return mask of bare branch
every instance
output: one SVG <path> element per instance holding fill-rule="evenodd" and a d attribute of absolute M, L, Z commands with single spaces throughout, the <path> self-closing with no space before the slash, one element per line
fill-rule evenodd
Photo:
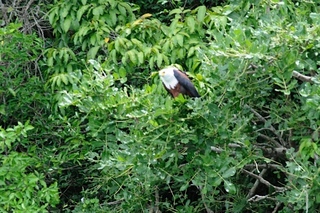
<path fill-rule="evenodd" d="M 246 197 L 248 199 L 252 197 L 255 193 L 255 192 L 259 185 L 260 181 L 257 179 L 254 184 L 252 188 L 250 190 Z M 262 176 L 266 173 L 267 169 L 263 169 L 259 175 L 259 177 L 264 177 Z"/>
<path fill-rule="evenodd" d="M 9 21 L 8 20 L 7 14 L 7 10 L 5 9 L 5 5 L 3 4 L 1 0 L 0 1 L 0 6 L 3 16 L 3 18 L 6 25 Z"/>
<path fill-rule="evenodd" d="M 233 148 L 241 148 L 244 146 L 236 143 L 230 143 L 229 142 L 228 147 Z"/>
<path fill-rule="evenodd" d="M 124 201 L 124 199 L 119 199 L 121 200 L 118 200 L 106 203 L 108 205 L 115 205 L 120 203 Z"/>
<path fill-rule="evenodd" d="M 302 74 L 297 71 L 294 70 L 292 73 L 293 76 L 298 79 L 302 81 L 307 82 L 313 83 L 312 77 L 308 76 Z"/>
<path fill-rule="evenodd" d="M 159 191 L 157 187 L 155 190 L 155 205 L 154 209 L 155 213 L 160 213 L 161 211 L 159 209 Z"/>
<path fill-rule="evenodd" d="M 277 199 L 273 198 L 268 197 L 271 195 L 266 195 L 262 196 L 260 195 L 256 195 L 252 197 L 247 201 L 250 202 L 256 202 L 266 199 L 277 201 L 275 200 Z"/>
<path fill-rule="evenodd" d="M 271 142 L 278 147 L 282 147 L 282 145 L 277 141 L 272 138 L 270 138 L 270 137 L 260 133 L 258 133 L 258 137 L 259 136 Z"/>
<path fill-rule="evenodd" d="M 258 180 L 265 185 L 269 187 L 271 187 L 275 189 L 276 191 L 281 192 L 285 191 L 287 189 L 284 187 L 279 187 L 272 184 L 268 181 L 258 175 L 255 174 L 244 169 L 242 169 L 242 171 L 254 178 Z"/>
<path fill-rule="evenodd" d="M 218 147 L 212 146 L 211 145 L 210 149 L 215 152 L 220 153 L 226 150 L 223 149 Z M 230 143 L 229 142 L 228 147 L 233 148 L 240 148 L 243 147 L 239 144 L 234 143 Z M 237 153 L 233 152 L 232 151 L 231 155 L 235 155 Z"/>
<path fill-rule="evenodd" d="M 283 140 L 281 136 L 274 127 L 270 124 L 270 127 L 269 128 L 271 132 L 276 135 L 281 144 L 278 143 L 274 145 L 277 145 L 278 147 L 282 147 L 282 145 L 285 145 L 285 141 Z M 253 114 L 257 116 L 259 120 L 265 123 L 267 123 L 267 120 L 261 115 L 251 107 L 249 105 L 245 105 L 252 113 L 253 111 Z"/>
<path fill-rule="evenodd" d="M 259 149 L 261 149 L 264 153 L 269 155 L 269 156 L 271 155 L 272 157 L 277 156 L 285 156 L 286 152 L 287 152 L 287 148 L 283 147 L 278 147 L 274 148 L 272 147 L 268 147 L 256 145 L 254 146 L 258 148 Z"/>
<path fill-rule="evenodd" d="M 276 213 L 278 210 L 282 203 L 281 202 L 277 202 L 277 203 L 273 211 L 272 212 L 272 213 Z"/>
<path fill-rule="evenodd" d="M 214 146 L 211 146 L 210 149 L 215 152 L 220 153 L 224 151 L 226 151 L 222 149 Z"/>
<path fill-rule="evenodd" d="M 275 164 L 249 164 L 245 165 L 245 168 L 250 169 L 251 169 L 259 167 L 257 168 L 261 169 L 266 169 L 270 168 L 275 169 L 281 169 L 282 167 L 281 165 Z"/>

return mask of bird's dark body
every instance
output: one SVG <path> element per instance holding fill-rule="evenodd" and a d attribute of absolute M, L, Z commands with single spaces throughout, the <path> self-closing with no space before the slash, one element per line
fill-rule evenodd
<path fill-rule="evenodd" d="M 178 80 L 178 84 L 172 89 L 169 89 L 165 87 L 168 92 L 175 98 L 176 97 L 181 93 L 181 94 L 190 96 L 191 97 L 200 97 L 200 96 L 196 89 L 188 77 L 185 73 L 177 69 L 174 69 L 174 75 L 177 80 Z"/>

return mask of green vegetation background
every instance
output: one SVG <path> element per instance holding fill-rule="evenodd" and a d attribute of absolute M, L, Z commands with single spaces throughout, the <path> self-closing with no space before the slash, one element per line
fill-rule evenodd
<path fill-rule="evenodd" d="M 311 0 L 269 0 L 183 1 L 151 0 L 143 1 L 91 0 L 49 0 L 17 1 L 0 1 L 0 133 L 0 212 L 191 212 L 320 212 L 319 156 L 320 106 L 319 50 L 320 46 L 320 4 Z M 158 69 L 174 64 L 187 71 L 202 97 L 198 99 L 180 97 L 173 99 L 166 93 L 157 74 Z"/>

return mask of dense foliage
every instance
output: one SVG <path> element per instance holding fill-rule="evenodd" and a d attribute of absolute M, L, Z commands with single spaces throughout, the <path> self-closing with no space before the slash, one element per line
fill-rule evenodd
<path fill-rule="evenodd" d="M 1 156 L 0 179 L 1 191 L 0 208 L 2 212 L 229 212 L 320 212 L 319 142 L 320 120 L 319 53 L 320 13 L 317 1 L 167 1 L 73 0 L 69 1 L 53 0 L 49 2 L 35 1 L 27 5 L 5 4 L 0 3 L 3 12 L 0 34 L 0 119 L 0 139 Z M 155 71 L 173 63 L 186 70 L 203 97 L 195 99 L 180 96 L 173 100 L 164 89 Z"/>

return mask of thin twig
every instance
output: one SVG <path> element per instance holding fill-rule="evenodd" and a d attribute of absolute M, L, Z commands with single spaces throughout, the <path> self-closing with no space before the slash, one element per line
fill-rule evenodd
<path fill-rule="evenodd" d="M 259 180 L 260 182 L 269 187 L 271 187 L 275 189 L 276 191 L 281 192 L 285 191 L 287 189 L 284 187 L 279 187 L 272 184 L 268 181 L 258 175 L 255 174 L 244 169 L 242 169 L 242 171 L 254 178 Z"/>
<path fill-rule="evenodd" d="M 159 209 L 159 192 L 157 187 L 155 190 L 155 208 L 154 206 L 155 213 L 160 213 L 161 211 Z"/>
<path fill-rule="evenodd" d="M 202 194 L 202 190 L 201 186 L 199 186 L 201 197 L 203 203 L 207 213 L 213 213 L 215 212 L 211 210 L 207 205 L 205 201 L 205 197 L 203 193 Z"/>
<path fill-rule="evenodd" d="M 282 203 L 281 202 L 277 202 L 277 203 L 273 211 L 272 212 L 272 213 L 276 213 L 280 207 Z"/>
<path fill-rule="evenodd" d="M 229 142 L 228 147 L 233 148 L 241 148 L 244 146 L 236 143 L 230 143 Z"/>
<path fill-rule="evenodd" d="M 249 199 L 248 198 L 248 202 L 256 202 L 266 199 L 277 201 L 276 200 L 275 198 L 270 198 L 270 195 L 263 195 L 265 196 L 260 195 L 256 195 L 254 196 Z"/>
<path fill-rule="evenodd" d="M 222 149 L 214 146 L 211 146 L 210 149 L 215 152 L 220 153 L 224 151 L 226 151 Z"/>
<path fill-rule="evenodd" d="M 283 147 L 280 143 L 272 138 L 270 138 L 270 137 L 260 133 L 258 133 L 258 136 L 267 140 L 271 142 L 278 147 Z"/>
<path fill-rule="evenodd" d="M 224 152 L 225 150 L 221 148 L 213 146 L 211 146 L 210 149 L 215 152 L 220 153 Z M 229 142 L 228 147 L 233 148 L 242 148 L 242 145 L 234 143 L 230 143 Z M 232 151 L 231 155 L 235 155 L 237 153 L 233 152 Z"/>
<path fill-rule="evenodd" d="M 118 200 L 106 203 L 108 205 L 115 205 L 120 203 L 124 201 L 124 199 L 119 199 L 121 200 Z"/>
<path fill-rule="evenodd" d="M 5 5 L 3 4 L 1 0 L 0 1 L 0 6 L 3 16 L 2 16 L 4 20 L 6 26 L 8 23 L 9 23 L 7 15 L 7 10 L 5 9 Z"/>
<path fill-rule="evenodd" d="M 264 153 L 267 154 L 274 156 L 284 156 L 286 154 L 287 150 L 285 147 L 270 148 L 257 146 L 255 147 L 259 147 L 259 149 L 263 150 Z"/>
<path fill-rule="evenodd" d="M 249 105 L 245 105 L 253 114 L 257 116 L 259 120 L 265 123 L 267 123 L 267 120 L 261 115 L 251 107 Z M 285 145 L 285 141 L 282 139 L 281 135 L 279 135 L 276 129 L 270 124 L 270 128 L 269 126 L 270 131 L 271 131 L 275 134 L 282 145 L 278 144 L 276 145 L 281 145 L 279 146 Z"/>

